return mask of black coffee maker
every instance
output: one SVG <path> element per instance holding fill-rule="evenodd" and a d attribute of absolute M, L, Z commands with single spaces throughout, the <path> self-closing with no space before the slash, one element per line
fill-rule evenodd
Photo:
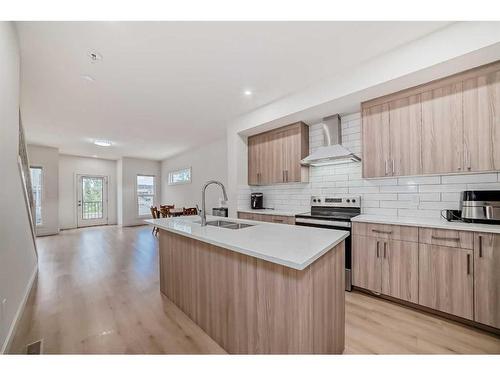
<path fill-rule="evenodd" d="M 254 209 L 263 209 L 263 193 L 251 193 L 251 208 Z"/>

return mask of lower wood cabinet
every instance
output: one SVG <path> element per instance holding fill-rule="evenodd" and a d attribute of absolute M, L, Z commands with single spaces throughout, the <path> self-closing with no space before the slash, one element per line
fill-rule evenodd
<path fill-rule="evenodd" d="M 500 234 L 482 233 L 445 229 L 408 227 L 370 223 L 354 223 L 352 241 L 352 271 L 353 285 L 358 287 L 413 303 L 500 329 Z"/>
<path fill-rule="evenodd" d="M 249 220 L 253 220 L 267 222 L 277 223 L 293 225 L 295 224 L 295 218 L 292 216 L 275 215 L 265 214 L 252 213 L 242 212 L 238 212 L 238 218 L 243 219 Z"/>
<path fill-rule="evenodd" d="M 375 237 L 353 235 L 352 258 L 352 265 L 353 285 L 400 299 L 416 303 L 418 302 L 418 243 L 405 241 L 391 240 L 385 240 Z"/>
<path fill-rule="evenodd" d="M 382 281 L 381 276 L 380 245 L 379 246 L 380 241 L 378 238 L 358 235 L 353 235 L 352 240 L 352 284 L 356 286 L 376 292 L 381 293 L 381 285 Z"/>
<path fill-rule="evenodd" d="M 471 320 L 473 319 L 473 251 L 461 248 L 424 244 L 419 244 L 419 304 L 434 309 Z"/>
<path fill-rule="evenodd" d="M 382 293 L 390 296 L 414 303 L 418 303 L 418 269 L 418 243 L 405 241 L 395 241 L 384 242 L 385 249 L 382 252 Z"/>
<path fill-rule="evenodd" d="M 475 233 L 474 238 L 474 320 L 480 323 L 495 327 L 500 328 L 500 234 Z"/>

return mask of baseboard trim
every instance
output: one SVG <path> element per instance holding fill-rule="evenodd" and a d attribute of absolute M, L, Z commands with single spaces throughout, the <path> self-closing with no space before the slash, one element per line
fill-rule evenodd
<path fill-rule="evenodd" d="M 25 293 L 14 318 L 13 322 L 12 322 L 4 343 L 0 351 L 0 354 L 7 354 L 9 353 L 13 338 L 22 316 L 25 309 L 26 304 L 32 289 L 38 270 L 38 265 L 36 264 L 25 291 Z"/>

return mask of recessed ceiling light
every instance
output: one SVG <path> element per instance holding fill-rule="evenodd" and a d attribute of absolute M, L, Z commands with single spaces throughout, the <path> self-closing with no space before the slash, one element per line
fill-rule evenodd
<path fill-rule="evenodd" d="M 89 82 L 94 82 L 95 80 L 92 76 L 88 75 L 81 75 L 81 78 Z"/>
<path fill-rule="evenodd" d="M 251 96 L 252 95 L 252 91 L 250 90 L 245 90 L 244 93 L 245 96 Z"/>
<path fill-rule="evenodd" d="M 108 147 L 112 145 L 112 142 L 108 140 L 95 140 L 94 143 L 96 145 L 104 147 Z"/>
<path fill-rule="evenodd" d="M 103 58 L 101 54 L 95 51 L 90 51 L 88 54 L 89 59 L 90 57 L 91 63 L 95 63 L 101 61 Z"/>

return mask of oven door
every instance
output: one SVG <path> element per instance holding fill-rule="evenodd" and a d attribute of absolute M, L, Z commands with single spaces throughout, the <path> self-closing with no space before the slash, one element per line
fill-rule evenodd
<path fill-rule="evenodd" d="M 306 217 L 300 217 L 296 216 L 295 221 L 295 225 L 329 229 L 343 230 L 349 232 L 349 236 L 345 240 L 345 291 L 352 291 L 352 276 L 351 272 L 352 266 L 351 241 L 351 222 L 338 221 L 326 220 L 314 219 Z"/>

